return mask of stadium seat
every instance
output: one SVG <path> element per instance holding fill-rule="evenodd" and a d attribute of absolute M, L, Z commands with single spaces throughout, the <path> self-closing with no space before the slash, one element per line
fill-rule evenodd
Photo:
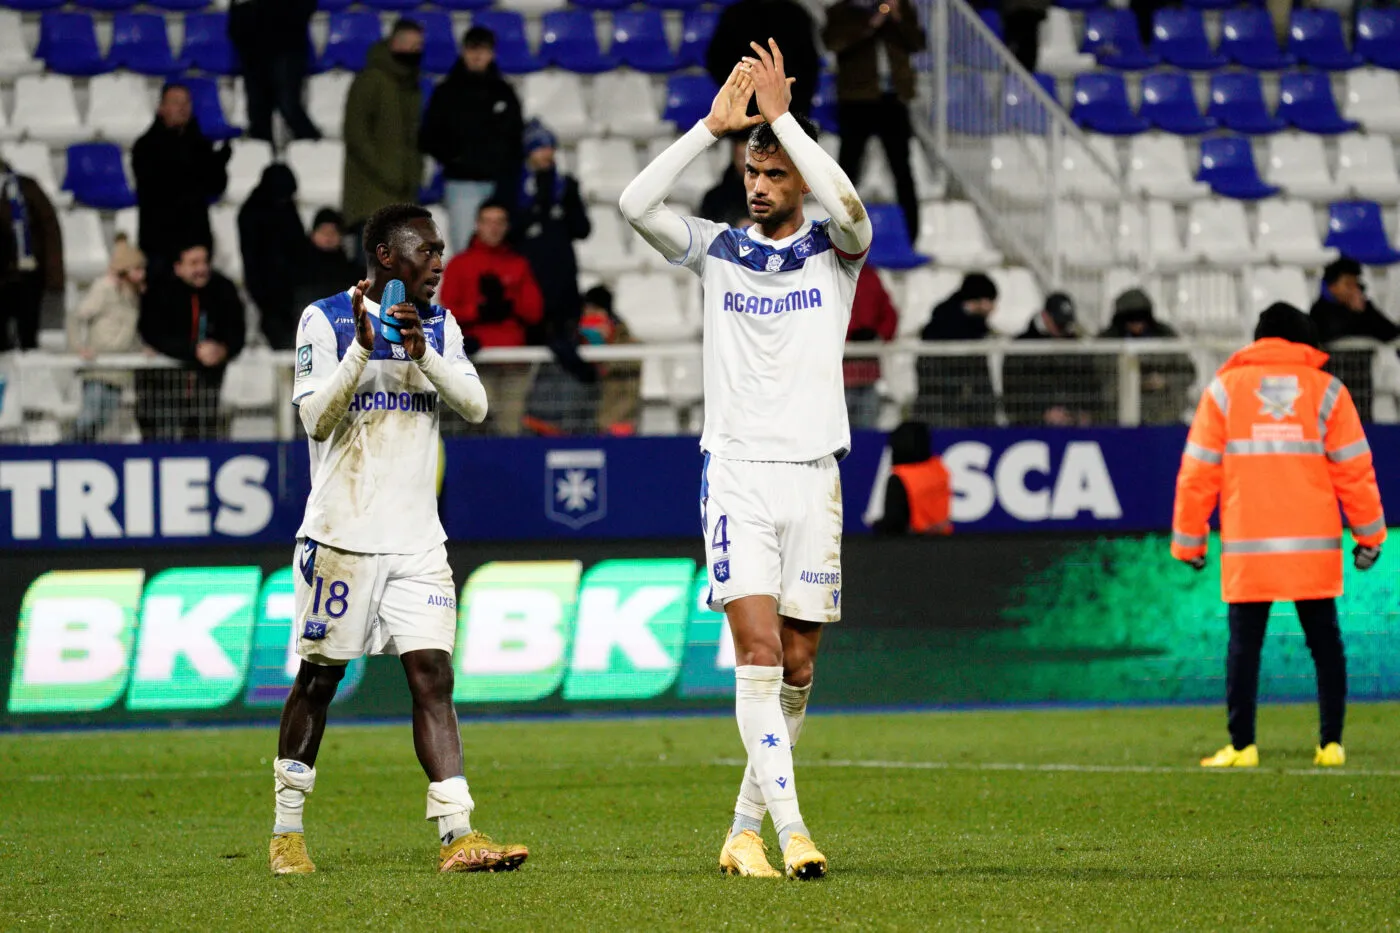
<path fill-rule="evenodd" d="M 210 222 L 214 244 L 212 263 L 216 269 L 240 286 L 243 282 L 243 272 L 241 248 L 237 222 L 238 206 L 225 204 L 213 207 L 210 211 Z"/>
<path fill-rule="evenodd" d="M 13 122 L 14 126 L 25 130 L 29 138 L 36 139 L 54 147 L 60 147 L 89 138 L 91 132 L 83 126 L 79 117 L 72 79 L 63 75 L 24 75 L 15 81 Z"/>
<path fill-rule="evenodd" d="M 1312 205 L 1304 201 L 1276 198 L 1269 198 L 1258 203 L 1256 226 L 1258 248 L 1274 262 L 1287 265 L 1319 267 L 1337 257 L 1337 251 L 1324 248 L 1318 233 Z"/>
<path fill-rule="evenodd" d="M 573 4 L 577 7 L 589 10 L 604 10 L 609 11 L 622 9 L 630 5 L 630 0 L 572 0 Z"/>
<path fill-rule="evenodd" d="M 1360 69 L 1347 73 L 1345 117 L 1358 121 L 1370 132 L 1400 135 L 1400 76 L 1394 72 L 1375 69 Z"/>
<path fill-rule="evenodd" d="M 1267 176 L 1268 183 L 1282 187 L 1290 195 L 1321 203 L 1346 196 L 1346 188 L 1332 179 L 1321 138 L 1312 134 L 1279 134 L 1270 139 Z"/>
<path fill-rule="evenodd" d="M 1366 265 L 1390 265 L 1400 261 L 1400 252 L 1393 249 L 1384 229 L 1380 205 L 1371 201 L 1348 201 L 1331 204 L 1325 245 L 1339 250 L 1344 255 Z"/>
<path fill-rule="evenodd" d="M 1008 74 L 1003 85 L 1003 121 L 1008 128 L 1034 134 L 1047 133 L 1050 119 L 1048 105 L 1030 89 L 1018 74 Z M 1057 102 L 1055 80 L 1052 75 L 1038 71 L 1033 77 L 1052 102 Z"/>
<path fill-rule="evenodd" d="M 1243 205 L 1239 201 L 1231 200 L 1210 199 L 1194 202 L 1188 209 L 1186 251 L 1202 262 L 1216 267 L 1240 267 L 1265 261 L 1267 254 L 1255 247 L 1251 240 Z"/>
<path fill-rule="evenodd" d="M 323 12 L 333 12 L 346 9 L 351 6 L 354 0 L 317 0 L 317 10 Z"/>
<path fill-rule="evenodd" d="M 633 338 L 641 343 L 669 343 L 693 340 L 698 333 L 698 325 L 685 314 L 685 307 L 675 275 L 667 273 L 623 274 L 618 280 L 613 308 L 626 324 Z"/>
<path fill-rule="evenodd" d="M 991 247 L 976 208 L 971 203 L 963 201 L 925 203 L 920 212 L 920 233 L 916 248 L 917 252 L 932 255 L 940 267 L 970 270 L 1001 265 L 1003 254 Z"/>
<path fill-rule="evenodd" d="M 641 257 L 633 253 L 631 247 L 634 236 L 616 211 L 595 211 L 590 214 L 591 227 L 590 236 L 577 243 L 576 250 L 580 270 L 610 277 L 638 270 L 641 265 Z"/>
<path fill-rule="evenodd" d="M 689 11 L 701 8 L 703 0 L 652 0 L 647 5 L 660 9 L 667 9 Z"/>
<path fill-rule="evenodd" d="M 542 22 L 542 38 L 540 48 L 540 58 L 546 65 L 554 65 L 577 73 L 593 74 L 616 68 L 617 62 L 611 55 L 605 55 L 600 51 L 592 13 L 585 9 L 576 8 L 545 13 Z"/>
<path fill-rule="evenodd" d="M 1190 335 L 1239 337 L 1244 333 L 1246 326 L 1245 318 L 1240 312 L 1240 296 L 1235 275 L 1223 272 L 1186 272 L 1178 275 L 1172 297 L 1171 320 L 1185 332 Z"/>
<path fill-rule="evenodd" d="M 298 179 L 297 201 L 303 204 L 318 206 L 340 203 L 342 189 L 344 154 L 343 145 L 339 140 L 295 140 L 286 146 L 286 162 Z"/>
<path fill-rule="evenodd" d="M 422 5 L 421 0 L 361 0 L 364 4 L 372 9 L 388 12 L 394 12 L 407 13 L 416 9 Z M 409 18 L 417 19 L 417 16 L 410 16 Z"/>
<path fill-rule="evenodd" d="M 1280 101 L 1277 116 L 1304 132 L 1331 135 L 1348 132 L 1357 128 L 1357 124 L 1340 116 L 1332 93 L 1331 82 L 1327 75 L 1314 72 L 1289 72 L 1280 77 Z"/>
<path fill-rule="evenodd" d="M 241 72 L 241 65 L 227 34 L 227 14 L 220 12 L 190 13 L 185 18 L 184 39 L 180 55 L 181 62 L 185 68 L 221 75 L 233 75 Z"/>
<path fill-rule="evenodd" d="M 538 117 L 565 142 L 576 140 L 591 129 L 591 122 L 587 113 L 582 84 L 575 75 L 554 71 L 526 75 L 521 85 L 521 101 L 526 119 Z"/>
<path fill-rule="evenodd" d="M 144 77 L 133 74 L 110 74 L 93 77 L 89 83 L 89 128 L 103 139 L 128 147 L 147 130 L 153 120 L 155 102 Z"/>
<path fill-rule="evenodd" d="M 228 182 L 224 196 L 227 202 L 241 205 L 260 180 L 263 170 L 272 160 L 273 156 L 271 144 L 262 140 L 243 138 L 233 141 L 233 154 L 227 166 Z"/>
<path fill-rule="evenodd" d="M 668 78 L 666 103 L 662 118 L 673 123 L 679 131 L 684 132 L 707 115 L 718 89 L 707 74 L 677 74 Z"/>
<path fill-rule="evenodd" d="M 421 183 L 418 195 L 418 203 L 425 205 L 441 204 L 445 196 L 445 177 L 441 168 L 431 158 L 424 157 L 425 167 L 424 176 L 426 180 Z"/>
<path fill-rule="evenodd" d="M 1241 72 L 1219 72 L 1212 75 L 1210 86 L 1210 103 L 1207 113 L 1224 128 L 1250 135 L 1263 135 L 1277 132 L 1286 128 L 1286 122 L 1270 114 L 1264 99 L 1259 76 L 1251 71 Z"/>
<path fill-rule="evenodd" d="M 991 138 L 987 183 L 990 190 L 1009 201 L 1019 204 L 1041 204 L 1044 200 L 1048 182 L 1048 158 L 1043 139 L 1032 136 L 997 135 Z"/>
<path fill-rule="evenodd" d="M 1221 136 L 1203 140 L 1201 146 L 1201 161 L 1197 179 L 1210 185 L 1213 191 L 1221 196 L 1243 199 L 1257 199 L 1273 196 L 1279 192 L 1277 187 L 1266 183 L 1259 177 L 1251 146 L 1247 138 L 1236 136 Z"/>
<path fill-rule="evenodd" d="M 682 37 L 680 47 L 676 56 L 676 63 L 679 68 L 698 66 L 704 67 L 706 54 L 720 14 L 717 9 L 697 7 L 685 12 L 682 25 Z"/>
<path fill-rule="evenodd" d="M 341 138 L 343 131 L 344 111 L 350 85 L 355 73 L 339 70 L 311 76 L 307 82 L 307 108 L 309 116 L 327 138 Z M 428 96 L 424 94 L 425 108 Z"/>
<path fill-rule="evenodd" d="M 0 141 L 17 140 L 23 136 L 24 132 L 24 128 L 12 124 L 3 107 L 0 107 Z"/>
<path fill-rule="evenodd" d="M 328 22 L 328 39 L 318 63 L 318 70 L 324 71 L 339 67 L 354 71 L 361 71 L 364 67 L 369 49 L 382 38 L 382 24 L 377 14 L 367 11 L 341 11 L 330 14 Z"/>
<path fill-rule="evenodd" d="M 438 0 L 434 5 L 448 10 L 459 11 L 468 11 L 483 10 L 491 6 L 491 0 Z M 512 6 L 508 2 L 507 7 Z"/>
<path fill-rule="evenodd" d="M 613 16 L 612 46 L 609 53 L 620 63 L 647 73 L 667 73 L 679 67 L 677 58 L 670 50 L 660 10 L 652 9 L 618 10 Z"/>
<path fill-rule="evenodd" d="M 520 13 L 509 10 L 492 10 L 484 9 L 472 14 L 472 24 L 490 28 L 496 37 L 496 61 L 501 71 L 507 74 L 524 74 L 537 71 L 543 66 L 531 50 L 525 31 L 524 21 Z"/>
<path fill-rule="evenodd" d="M 1348 49 L 1344 36 L 1340 17 L 1336 10 L 1320 8 L 1295 8 L 1292 12 L 1289 39 L 1289 49 L 1301 62 L 1323 70 L 1347 70 L 1361 66 L 1363 62 L 1362 57 Z"/>
<path fill-rule="evenodd" d="M 1207 37 L 1201 13 L 1194 9 L 1175 7 L 1158 8 L 1154 15 L 1152 52 L 1160 56 L 1166 64 L 1192 70 L 1210 70 L 1228 65 L 1228 59 L 1213 50 Z"/>
<path fill-rule="evenodd" d="M 1040 33 L 1038 65 L 1041 70 L 1058 77 L 1067 77 L 1091 70 L 1097 65 L 1093 55 L 1079 51 L 1079 44 L 1075 35 L 1075 27 L 1068 11 L 1057 6 L 1049 9 Z"/>
<path fill-rule="evenodd" d="M 31 55 L 24 41 L 22 21 L 20 13 L 15 10 L 0 9 L 0 79 L 8 79 L 42 70 L 43 62 Z"/>
<path fill-rule="evenodd" d="M 1061 256 L 1069 266 L 1080 269 L 1099 269 L 1112 265 L 1116 260 L 1113 241 L 1103 205 L 1099 203 L 1062 199 L 1055 203 L 1055 242 Z M 943 256 L 936 256 L 941 265 Z"/>
<path fill-rule="evenodd" d="M 873 229 L 873 241 L 869 253 L 868 261 L 876 268 L 907 269 L 923 265 L 929 261 L 929 257 L 916 252 L 910 244 L 904 214 L 897 204 L 872 204 L 867 206 Z"/>
<path fill-rule="evenodd" d="M 68 149 L 67 169 L 62 188 L 71 192 L 77 202 L 95 208 L 113 210 L 131 206 L 136 203 L 123 163 L 121 149 L 113 143 L 100 142 L 71 145 Z"/>
<path fill-rule="evenodd" d="M 1357 12 L 1354 50 L 1369 63 L 1383 68 L 1400 69 L 1400 9 L 1371 6 L 1362 6 Z"/>
<path fill-rule="evenodd" d="M 1307 309 L 1314 299 L 1302 268 L 1291 265 L 1256 267 L 1245 272 L 1245 289 L 1247 297 L 1246 313 L 1252 315 L 1258 314 L 1276 302 L 1285 302 L 1301 309 Z"/>
<path fill-rule="evenodd" d="M 1132 190 L 1144 193 L 1150 197 L 1176 202 L 1185 202 L 1205 197 L 1209 192 L 1209 187 L 1193 180 L 1187 158 L 1185 145 L 1179 137 L 1160 134 L 1147 134 L 1132 138 L 1129 149 L 1128 185 Z"/>
<path fill-rule="evenodd" d="M 650 79 L 647 75 L 627 70 L 617 70 L 599 75 L 594 80 L 590 93 L 591 103 L 590 108 L 595 124 L 605 128 L 609 135 L 645 140 L 660 135 L 669 135 L 672 128 L 661 120 Z"/>
<path fill-rule="evenodd" d="M 585 192 L 592 200 L 614 205 L 622 191 L 638 173 L 640 168 L 635 148 L 631 140 L 601 139 L 589 137 L 581 140 L 578 147 L 578 176 L 586 180 Z"/>
<path fill-rule="evenodd" d="M 1238 6 L 1227 10 L 1222 15 L 1222 35 L 1219 51 L 1241 66 L 1259 70 L 1277 70 L 1294 66 L 1297 58 L 1279 47 L 1270 13 L 1263 6 Z"/>
<path fill-rule="evenodd" d="M 147 0 L 149 5 L 161 10 L 172 12 L 182 12 L 202 10 L 210 5 L 211 0 Z"/>
<path fill-rule="evenodd" d="M 56 205 L 62 206 L 71 200 L 71 195 L 61 190 L 54 172 L 49 148 L 46 144 L 35 141 L 9 142 L 0 144 L 0 156 L 19 174 L 33 178 Z"/>
<path fill-rule="evenodd" d="M 950 297 L 960 288 L 963 272 L 938 268 L 935 264 L 911 270 L 903 274 L 904 284 L 903 295 L 891 295 L 900 309 L 897 333 L 899 338 L 918 338 L 923 328 L 927 323 L 935 306 Z"/>
<path fill-rule="evenodd" d="M 814 92 L 810 117 L 820 130 L 827 133 L 839 133 L 839 126 L 835 77 L 831 71 L 823 71 Z M 711 93 L 711 99 L 718 90 L 714 89 Z M 706 104 L 707 111 L 710 104 Z"/>
<path fill-rule="evenodd" d="M 40 12 L 54 9 L 64 5 L 64 0 L 6 0 L 6 6 L 16 11 L 27 12 Z"/>
<path fill-rule="evenodd" d="M 41 20 L 39 43 L 34 57 L 43 59 L 48 69 L 56 73 L 77 76 L 89 76 L 107 72 L 111 67 L 99 53 L 93 20 L 90 14 L 75 12 L 45 12 Z"/>
<path fill-rule="evenodd" d="M 442 10 L 420 10 L 407 15 L 408 18 L 420 24 L 424 31 L 424 44 L 422 66 L 422 72 L 429 74 L 445 74 L 450 70 L 459 58 L 459 51 L 450 14 Z M 414 7 L 419 0 L 412 0 Z"/>
<path fill-rule="evenodd" d="M 981 73 L 974 71 L 953 71 L 948 75 L 947 94 L 947 116 L 949 128 L 952 132 L 969 135 L 987 135 L 995 129 L 995 111 L 994 100 Z M 828 129 L 823 123 L 822 128 Z"/>
<path fill-rule="evenodd" d="M 1070 114 L 1076 124 L 1087 129 L 1112 135 L 1134 135 L 1146 131 L 1151 127 L 1148 120 L 1134 113 L 1128 100 L 1126 86 L 1121 75 L 1109 72 L 1097 72 L 1076 76 L 1074 83 L 1074 104 Z"/>
<path fill-rule="evenodd" d="M 1150 266 L 1166 271 L 1182 268 L 1194 262 L 1194 257 L 1183 248 L 1177 227 L 1174 207 L 1166 201 L 1152 200 L 1147 203 L 1145 214 L 1139 202 L 1125 201 L 1120 205 L 1117 226 L 1118 257 L 1123 262 Z"/>
<path fill-rule="evenodd" d="M 1216 118 L 1202 116 L 1197 107 L 1191 79 L 1188 75 L 1178 72 L 1155 72 L 1145 76 L 1142 85 L 1142 102 L 1138 114 L 1159 129 L 1180 135 L 1197 135 L 1217 128 Z"/>
<path fill-rule="evenodd" d="M 1348 189 L 1351 197 L 1362 200 L 1372 200 L 1390 204 L 1400 201 L 1400 174 L 1397 170 L 1394 148 L 1390 140 L 1383 137 L 1352 133 L 1341 136 L 1338 141 L 1338 165 L 1337 182 Z"/>
<path fill-rule="evenodd" d="M 1114 141 L 1108 136 L 1094 135 L 1088 137 L 1088 147 L 1076 139 L 1067 137 L 1063 142 L 1061 151 L 1060 180 L 1065 192 L 1094 200 L 1116 200 L 1123 194 L 1120 182 L 1121 169 Z"/>
<path fill-rule="evenodd" d="M 1160 63 L 1160 56 L 1143 47 L 1135 17 L 1130 10 L 1106 7 L 1087 11 L 1085 15 L 1085 33 L 1082 51 L 1094 55 L 1100 65 L 1121 70 L 1139 70 L 1153 67 Z"/>
<path fill-rule="evenodd" d="M 62 241 L 65 274 L 81 284 L 93 281 L 105 272 L 110 260 L 98 212 L 87 208 L 79 208 L 59 213 Z"/>
<path fill-rule="evenodd" d="M 231 139 L 242 135 L 242 129 L 230 125 L 225 116 L 220 98 L 217 80 L 211 77 L 187 77 L 182 80 L 190 91 L 193 111 L 202 132 L 211 139 L 218 140 Z"/>
<path fill-rule="evenodd" d="M 159 14 L 122 12 L 113 16 L 113 39 L 107 58 L 108 70 L 121 68 L 152 76 L 169 77 L 179 70 L 171 50 L 164 16 Z"/>
<path fill-rule="evenodd" d="M 996 332 L 1007 336 L 1022 334 L 1031 321 L 1044 307 L 1044 295 L 1031 272 L 1024 268 L 1004 268 L 990 270 L 989 274 L 998 289 L 997 309 L 988 317 L 988 325 Z"/>

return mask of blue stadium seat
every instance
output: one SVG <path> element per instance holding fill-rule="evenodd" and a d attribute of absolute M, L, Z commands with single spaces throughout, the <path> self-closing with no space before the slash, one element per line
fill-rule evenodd
<path fill-rule="evenodd" d="M 898 269 L 909 269 L 924 265 L 931 257 L 916 252 L 911 245 L 903 212 L 899 206 L 894 204 L 870 204 L 867 208 L 873 229 L 873 238 L 867 261 L 877 268 Z"/>
<path fill-rule="evenodd" d="M 1197 135 L 1217 128 L 1217 120 L 1202 116 L 1197 106 L 1190 76 L 1180 72 L 1158 72 L 1145 75 L 1142 87 L 1142 102 L 1138 114 L 1156 127 L 1168 132 L 1180 135 Z"/>
<path fill-rule="evenodd" d="M 1293 9 L 1291 20 L 1289 44 L 1289 51 L 1304 63 L 1325 70 L 1348 70 L 1364 64 L 1361 56 L 1348 49 L 1343 33 L 1340 17 L 1334 9 Z"/>
<path fill-rule="evenodd" d="M 74 12 L 47 12 L 42 15 L 39 41 L 35 56 L 45 61 L 48 70 L 62 74 L 78 76 L 89 76 L 110 71 L 110 67 L 100 54 L 97 43 L 93 20 L 90 14 Z"/>
<path fill-rule="evenodd" d="M 324 12 L 335 12 L 343 10 L 351 6 L 354 0 L 317 0 L 317 10 Z"/>
<path fill-rule="evenodd" d="M 241 72 L 240 63 L 227 34 L 227 14 L 222 12 L 207 13 L 190 13 L 185 16 L 185 38 L 181 53 L 181 62 L 185 68 L 195 69 L 217 75 L 232 75 Z"/>
<path fill-rule="evenodd" d="M 1325 73 L 1311 72 L 1289 72 L 1280 77 L 1280 102 L 1277 115 L 1293 126 L 1305 132 L 1328 135 L 1338 134 L 1355 130 L 1358 124 L 1342 117 L 1338 110 L 1329 78 Z"/>
<path fill-rule="evenodd" d="M 1220 72 L 1212 75 L 1210 90 L 1210 103 L 1206 113 L 1224 127 L 1237 132 L 1252 135 L 1263 135 L 1278 132 L 1286 128 L 1286 122 L 1270 114 L 1265 102 L 1259 77 L 1255 72 Z"/>
<path fill-rule="evenodd" d="M 208 77 L 187 76 L 180 79 L 190 92 L 193 112 L 204 135 L 212 140 L 223 140 L 241 136 L 243 131 L 228 124 L 220 100 L 216 79 Z"/>
<path fill-rule="evenodd" d="M 539 56 L 545 63 L 583 74 L 593 74 L 613 69 L 617 64 L 616 59 L 600 51 L 592 13 L 585 8 L 547 11 L 542 18 L 542 37 Z"/>
<path fill-rule="evenodd" d="M 1009 74 L 1006 79 L 1003 91 L 1003 118 L 1007 128 L 1033 134 L 1042 134 L 1047 132 L 1049 124 L 1048 108 L 1037 96 L 1033 95 L 1018 74 Z M 1033 77 L 1053 102 L 1058 100 L 1054 76 L 1038 71 Z"/>
<path fill-rule="evenodd" d="M 615 10 L 624 8 L 630 5 L 633 0 L 574 0 L 574 5 L 581 8 L 592 10 Z"/>
<path fill-rule="evenodd" d="M 1125 70 L 1139 70 L 1152 67 L 1160 63 L 1159 57 L 1142 46 L 1135 17 L 1130 10 L 1113 8 L 1089 9 L 1085 19 L 1085 35 L 1082 52 L 1094 54 L 1100 64 L 1107 67 Z"/>
<path fill-rule="evenodd" d="M 327 44 L 318 63 L 318 70 L 323 71 L 338 67 L 360 72 L 364 67 L 369 48 L 382 38 L 382 24 L 377 14 L 369 11 L 343 11 L 330 13 Z"/>
<path fill-rule="evenodd" d="M 82 0 L 81 6 L 86 9 L 107 12 L 115 12 L 128 10 L 136 5 L 137 0 Z M 4 4 L 11 6 L 13 4 Z"/>
<path fill-rule="evenodd" d="M 678 67 L 703 66 L 708 48 L 719 17 L 719 11 L 711 8 L 698 8 L 689 10 L 684 14 L 681 45 L 676 57 Z"/>
<path fill-rule="evenodd" d="M 1186 0 L 1185 5 L 1190 8 L 1200 10 L 1221 10 L 1228 9 L 1237 5 L 1237 0 Z"/>
<path fill-rule="evenodd" d="M 6 0 L 2 5 L 7 8 L 25 12 L 37 12 L 55 9 L 65 4 L 66 0 Z"/>
<path fill-rule="evenodd" d="M 433 5 L 452 10 L 474 10 L 485 9 L 491 6 L 491 0 L 439 0 Z"/>
<path fill-rule="evenodd" d="M 420 76 L 419 82 L 420 86 L 421 108 L 420 117 L 425 114 L 430 103 L 431 97 L 435 89 L 437 82 L 432 76 Z"/>
<path fill-rule="evenodd" d="M 1077 75 L 1074 84 L 1074 102 L 1070 117 L 1081 127 L 1110 135 L 1132 135 L 1150 130 L 1150 121 L 1134 113 L 1129 102 L 1125 83 L 1121 75 L 1108 72 L 1096 72 Z"/>
<path fill-rule="evenodd" d="M 62 188 L 73 193 L 75 201 L 97 209 L 116 210 L 135 205 L 136 199 L 126 178 L 120 147 L 111 143 L 100 142 L 73 145 L 68 148 L 68 165 Z"/>
<path fill-rule="evenodd" d="M 1102 6 L 1106 5 L 1106 0 L 1060 0 L 1054 5 L 1070 10 L 1077 10 L 1084 11 L 1098 8 Z"/>
<path fill-rule="evenodd" d="M 702 8 L 703 0 L 650 0 L 648 6 L 660 9 L 673 9 L 689 11 Z"/>
<path fill-rule="evenodd" d="M 424 28 L 424 45 L 422 65 L 422 71 L 431 74 L 446 74 L 459 58 L 459 49 L 455 38 L 450 14 L 442 10 L 426 10 L 407 14 L 407 18 L 419 23 Z"/>
<path fill-rule="evenodd" d="M 953 71 L 948 76 L 948 95 L 947 112 L 949 128 L 954 132 L 970 135 L 989 135 L 995 131 L 993 100 L 981 73 L 974 71 Z"/>
<path fill-rule="evenodd" d="M 983 7 L 978 10 L 979 16 L 991 32 L 999 39 L 1005 40 L 1002 14 L 996 7 Z"/>
<path fill-rule="evenodd" d="M 165 18 L 161 14 L 123 12 L 113 16 L 113 39 L 108 55 L 108 64 L 112 69 L 123 68 L 146 75 L 169 76 L 178 70 L 169 42 Z"/>
<path fill-rule="evenodd" d="M 1251 6 L 1228 9 L 1222 15 L 1222 37 L 1218 50 L 1236 63 L 1248 68 L 1263 70 L 1278 70 L 1296 65 L 1296 58 L 1291 54 L 1281 50 L 1277 41 L 1272 20 L 1266 9 Z"/>
<path fill-rule="evenodd" d="M 708 114 L 714 97 L 718 92 L 718 88 L 707 74 L 676 74 L 668 78 L 666 105 L 661 119 L 674 122 L 680 131 L 685 132 Z"/>
<path fill-rule="evenodd" d="M 667 73 L 678 68 L 678 63 L 668 44 L 661 12 L 655 9 L 630 9 L 617 11 L 613 16 L 613 41 L 609 54 L 620 63 L 641 71 L 653 73 Z"/>
<path fill-rule="evenodd" d="M 1330 208 L 1325 246 L 1338 249 L 1344 255 L 1366 265 L 1390 265 L 1400 261 L 1400 252 L 1393 248 L 1386 235 L 1379 204 L 1368 201 L 1334 202 Z"/>
<path fill-rule="evenodd" d="M 1201 164 L 1196 180 L 1209 184 L 1215 193 L 1225 197 L 1247 200 L 1261 199 L 1277 194 L 1280 189 L 1264 182 L 1259 176 L 1249 140 L 1241 136 L 1219 136 L 1205 139 L 1201 141 Z"/>
<path fill-rule="evenodd" d="M 202 10 L 210 5 L 210 0 L 142 0 L 142 2 L 155 8 L 171 12 L 188 12 Z"/>
<path fill-rule="evenodd" d="M 1201 13 L 1196 10 L 1174 7 L 1157 9 L 1154 18 L 1152 51 L 1161 56 L 1164 62 L 1182 68 L 1194 70 L 1211 70 L 1227 65 L 1229 60 L 1212 49 L 1206 34 Z"/>
<path fill-rule="evenodd" d="M 417 8 L 422 5 L 422 0 L 358 0 L 372 9 L 394 12 L 406 12 Z"/>
<path fill-rule="evenodd" d="M 496 63 L 505 74 L 520 74 L 537 71 L 543 66 L 530 49 L 525 32 L 523 17 L 518 12 L 507 10 L 484 9 L 473 14 L 472 23 L 489 28 L 496 36 Z"/>
<path fill-rule="evenodd" d="M 1400 9 L 1368 6 L 1360 9 L 1357 16 L 1355 46 L 1355 51 L 1367 61 L 1376 66 L 1400 70 Z"/>
<path fill-rule="evenodd" d="M 810 117 L 820 130 L 831 133 L 839 132 L 839 124 L 835 78 L 834 72 L 825 71 L 819 77 L 817 86 L 814 92 Z M 711 98 L 718 92 L 712 90 Z"/>

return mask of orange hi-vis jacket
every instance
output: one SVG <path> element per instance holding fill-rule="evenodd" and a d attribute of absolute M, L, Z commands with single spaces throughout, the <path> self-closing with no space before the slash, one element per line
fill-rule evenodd
<path fill-rule="evenodd" d="M 894 465 L 890 471 L 904 483 L 908 501 L 910 517 L 910 532 L 918 534 L 952 534 L 952 525 L 950 520 L 951 490 L 949 473 L 939 457 L 935 456 L 928 460 L 917 463 Z"/>
<path fill-rule="evenodd" d="M 1266 337 L 1237 352 L 1222 367 L 1201 398 L 1188 437 L 1177 481 L 1171 552 L 1174 558 L 1189 560 L 1206 554 L 1209 516 L 1220 501 L 1222 596 L 1227 603 L 1317 599 L 1341 595 L 1343 574 L 1342 525 L 1337 505 L 1340 499 L 1358 544 L 1378 547 L 1386 538 L 1386 526 L 1370 452 L 1355 406 L 1340 380 L 1320 370 L 1328 355 L 1306 345 Z"/>

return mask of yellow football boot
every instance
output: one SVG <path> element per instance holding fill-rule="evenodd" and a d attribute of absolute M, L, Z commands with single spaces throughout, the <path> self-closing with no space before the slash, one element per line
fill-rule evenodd
<path fill-rule="evenodd" d="M 1232 745 L 1228 745 L 1209 757 L 1202 759 L 1200 763 L 1202 767 L 1213 768 L 1245 767 L 1258 767 L 1259 759 L 1257 745 L 1252 744 L 1242 749 L 1237 749 Z"/>
<path fill-rule="evenodd" d="M 720 856 L 719 865 L 722 873 L 750 877 L 779 878 L 783 875 L 771 866 L 766 856 L 766 845 L 758 833 L 752 830 L 745 830 L 739 834 L 727 838 Z"/>
<path fill-rule="evenodd" d="M 440 848 L 439 872 L 488 872 L 511 871 L 521 866 L 528 857 L 528 850 L 525 846 L 497 844 L 481 832 L 471 832 Z"/>
<path fill-rule="evenodd" d="M 1346 764 L 1346 755 L 1342 745 L 1334 742 L 1316 749 L 1314 760 L 1314 765 L 1322 767 L 1339 767 Z"/>
<path fill-rule="evenodd" d="M 789 879 L 813 880 L 821 878 L 827 873 L 827 860 L 808 837 L 793 833 L 784 852 L 786 874 Z"/>
<path fill-rule="evenodd" d="M 291 832 L 273 835 L 270 842 L 270 865 L 272 873 L 276 875 L 299 874 L 309 874 L 315 872 L 316 868 L 310 859 L 305 845 L 304 832 Z"/>

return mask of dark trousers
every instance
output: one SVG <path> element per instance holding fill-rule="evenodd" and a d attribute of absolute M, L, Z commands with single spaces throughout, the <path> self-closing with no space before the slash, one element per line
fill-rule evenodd
<path fill-rule="evenodd" d="M 1241 749 L 1255 742 L 1256 708 L 1262 646 L 1271 603 L 1230 603 L 1228 613 L 1230 634 L 1227 658 L 1227 691 L 1228 725 L 1233 747 Z M 1341 741 L 1344 722 L 1347 683 L 1345 657 L 1334 599 L 1295 601 L 1295 606 L 1316 670 L 1320 718 L 1320 746 Z"/>
<path fill-rule="evenodd" d="M 855 184 L 859 184 L 866 146 L 871 137 L 878 137 L 886 154 L 895 184 L 898 203 L 903 211 L 911 243 L 918 238 L 918 199 L 911 171 L 910 156 L 911 125 L 907 106 L 894 95 L 888 93 L 876 101 L 845 101 L 837 104 L 841 135 L 838 160 L 841 167 Z"/>
<path fill-rule="evenodd" d="M 274 110 L 281 112 L 295 139 L 320 139 L 322 134 L 311 120 L 302 103 L 302 93 L 306 69 L 305 55 L 283 54 L 260 56 L 245 63 L 244 79 L 248 102 L 249 124 L 249 136 L 272 142 L 272 123 Z"/>
<path fill-rule="evenodd" d="M 22 273 L 18 279 L 4 286 L 5 298 L 0 310 L 0 352 L 13 349 L 35 349 L 45 293 L 44 280 L 41 273 Z"/>

